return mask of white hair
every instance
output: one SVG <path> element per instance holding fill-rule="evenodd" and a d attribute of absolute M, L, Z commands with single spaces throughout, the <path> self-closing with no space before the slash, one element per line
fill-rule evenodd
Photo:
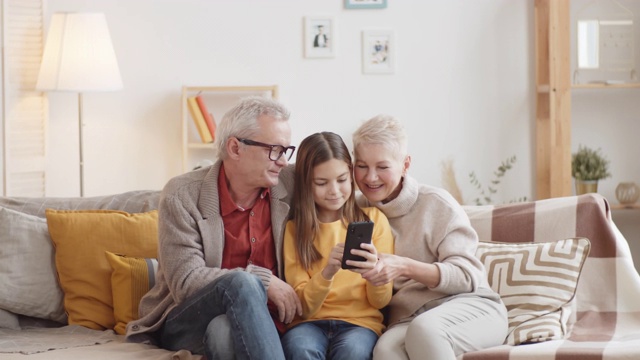
<path fill-rule="evenodd" d="M 403 160 L 407 155 L 407 136 L 403 126 L 397 119 L 392 116 L 383 114 L 379 114 L 361 124 L 359 128 L 352 134 L 352 139 L 354 150 L 360 145 L 374 144 L 381 145 L 394 153 L 399 160 Z"/>
<path fill-rule="evenodd" d="M 288 121 L 291 113 L 280 103 L 274 99 L 258 96 L 245 97 L 235 106 L 226 113 L 216 129 L 216 133 L 214 147 L 218 159 L 225 159 L 228 155 L 225 148 L 227 140 L 232 137 L 250 138 L 256 135 L 260 129 L 258 122 L 258 118 L 263 115 L 271 116 L 280 121 Z"/>

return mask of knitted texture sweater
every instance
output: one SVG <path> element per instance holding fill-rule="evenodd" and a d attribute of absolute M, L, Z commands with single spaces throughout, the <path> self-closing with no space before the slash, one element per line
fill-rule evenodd
<path fill-rule="evenodd" d="M 341 320 L 370 329 L 380 335 L 384 327 L 383 322 L 383 316 L 380 310 L 389 303 L 392 295 L 392 283 L 379 286 L 375 286 L 363 279 L 360 274 L 349 270 L 339 269 L 331 281 L 323 278 L 322 271 L 326 266 L 330 252 L 337 244 L 345 241 L 347 229 L 343 222 L 339 220 L 331 223 L 321 223 L 319 233 L 314 240 L 314 245 L 322 255 L 322 259 L 313 264 L 309 270 L 305 269 L 299 260 L 296 249 L 296 243 L 295 222 L 289 221 L 286 226 L 283 249 L 285 264 L 285 276 L 287 281 L 294 289 L 300 298 L 303 306 L 303 316 L 295 318 L 288 328 L 292 327 L 302 322 L 314 320 Z M 388 221 L 381 211 L 374 207 L 363 209 L 374 224 L 372 241 L 378 252 L 387 253 L 393 253 L 393 237 Z"/>
<path fill-rule="evenodd" d="M 232 271 L 246 271 L 259 277 L 266 288 L 268 288 L 272 273 L 269 269 L 251 265 L 245 268 L 229 269 L 221 269 L 225 239 L 218 194 L 218 177 L 222 163 L 218 161 L 214 165 L 175 177 L 169 181 L 162 191 L 159 206 L 158 234 L 159 238 L 158 260 L 159 264 L 156 284 L 142 299 L 139 306 L 140 319 L 130 322 L 127 327 L 127 339 L 136 342 L 145 342 L 153 340 L 144 335 L 149 332 L 157 331 L 163 323 L 168 313 L 180 303 L 219 277 Z M 270 189 L 272 228 L 278 266 L 278 276 L 283 278 L 282 243 L 284 229 L 287 219 L 293 186 L 293 165 L 281 170 L 279 184 Z"/>
<path fill-rule="evenodd" d="M 443 189 L 421 184 L 411 177 L 405 176 L 398 197 L 387 203 L 370 203 L 361 193 L 357 198 L 361 206 L 376 206 L 387 216 L 395 238 L 395 254 L 422 262 L 435 264 L 440 271 L 440 280 L 438 285 L 432 288 L 409 278 L 400 277 L 394 280 L 394 294 L 389 306 L 389 326 L 410 320 L 417 315 L 455 297 L 474 296 L 484 297 L 497 302 L 501 301 L 498 294 L 489 287 L 483 265 L 475 256 L 478 240 L 477 234 L 470 224 L 468 217 L 462 208 L 451 195 Z"/>

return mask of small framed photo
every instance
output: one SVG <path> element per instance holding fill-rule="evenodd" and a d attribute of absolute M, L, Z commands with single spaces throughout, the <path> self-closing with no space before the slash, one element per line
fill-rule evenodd
<path fill-rule="evenodd" d="M 305 29 L 304 34 L 305 40 L 305 57 L 310 58 L 331 58 L 335 56 L 336 42 L 335 34 L 336 34 L 334 17 L 324 16 L 308 16 L 304 18 L 304 25 Z"/>
<path fill-rule="evenodd" d="M 345 0 L 345 9 L 378 9 L 387 7 L 387 0 Z"/>
<path fill-rule="evenodd" d="M 394 73 L 395 69 L 395 48 L 394 31 L 386 29 L 371 29 L 362 31 L 362 51 L 363 73 L 368 74 L 387 74 Z"/>

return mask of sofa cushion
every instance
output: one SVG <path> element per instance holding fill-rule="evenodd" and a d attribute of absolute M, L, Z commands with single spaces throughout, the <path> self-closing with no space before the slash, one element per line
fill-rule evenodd
<path fill-rule="evenodd" d="M 114 329 L 117 333 L 122 335 L 126 334 L 126 326 L 128 322 L 133 320 L 138 319 L 138 306 L 142 297 L 154 286 L 158 263 L 155 258 L 140 258 L 116 254 L 106 251 L 107 259 L 112 269 L 111 280 L 114 314 L 116 324 Z"/>
<path fill-rule="evenodd" d="M 11 312 L 1 309 L 0 310 L 0 329 L 4 329 L 19 330 L 21 329 L 19 322 L 19 319 L 17 315 Z"/>
<path fill-rule="evenodd" d="M 50 235 L 55 247 L 55 262 L 61 286 L 64 293 L 64 305 L 70 325 L 79 325 L 98 330 L 115 328 L 111 283 L 111 268 L 105 255 L 105 251 L 139 257 L 155 257 L 157 253 L 157 210 L 144 213 L 131 214 L 123 211 L 103 210 L 91 210 L 75 211 L 46 209 L 46 216 Z"/>
<path fill-rule="evenodd" d="M 591 243 L 585 238 L 572 238 L 553 242 L 539 243 L 502 243 L 480 242 L 476 254 L 485 266 L 490 286 L 500 295 L 508 310 L 509 332 L 506 343 L 514 345 L 561 339 L 567 334 L 567 321 L 571 311 L 570 304 L 575 294 L 582 267 L 589 253 Z"/>
<path fill-rule="evenodd" d="M 47 224 L 45 219 L 0 207 L 0 279 L 0 308 L 16 314 L 54 320 L 60 322 L 66 322 L 66 317 L 63 306 L 63 293 L 57 281 L 54 263 L 54 251 L 47 228 Z"/>

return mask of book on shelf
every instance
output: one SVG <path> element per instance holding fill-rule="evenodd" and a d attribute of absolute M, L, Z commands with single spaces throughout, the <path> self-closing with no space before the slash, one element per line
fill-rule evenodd
<path fill-rule="evenodd" d="M 213 142 L 213 138 L 206 124 L 206 122 L 197 102 L 196 97 L 187 97 L 187 105 L 190 113 L 193 119 L 199 134 L 203 143 L 209 143 Z"/>
<path fill-rule="evenodd" d="M 201 95 L 197 95 L 196 98 L 197 103 L 206 123 L 208 129 L 213 139 L 215 140 L 215 136 L 216 124 L 212 114 L 209 112 L 203 99 Z"/>

